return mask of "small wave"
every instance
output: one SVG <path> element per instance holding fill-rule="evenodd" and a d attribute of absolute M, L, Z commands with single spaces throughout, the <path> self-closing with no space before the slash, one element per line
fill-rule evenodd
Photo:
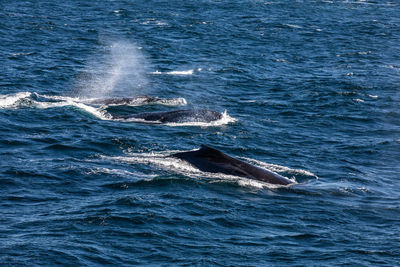
<path fill-rule="evenodd" d="M 371 51 L 359 51 L 350 53 L 337 54 L 336 57 L 352 56 L 357 55 L 366 55 L 371 54 Z"/>
<path fill-rule="evenodd" d="M 125 177 L 129 177 L 149 178 L 154 178 L 158 176 L 154 174 L 146 174 L 139 172 L 133 172 L 125 170 L 119 169 L 112 169 L 103 167 L 99 167 L 97 168 L 91 169 L 90 171 L 86 172 L 86 174 L 91 175 L 101 175 L 106 174 L 120 176 Z"/>
<path fill-rule="evenodd" d="M 29 56 L 34 54 L 37 52 L 20 52 L 18 53 L 14 53 L 10 54 L 10 56 L 8 57 L 13 58 L 17 58 L 23 56 Z"/>
<path fill-rule="evenodd" d="M 395 69 L 396 70 L 400 69 L 400 66 L 398 65 L 384 65 L 383 67 L 391 69 Z"/>
<path fill-rule="evenodd" d="M 146 20 L 140 23 L 140 24 L 144 25 L 161 26 L 168 26 L 168 23 L 166 22 L 160 21 L 154 18 L 152 18 L 147 20 Z"/>
<path fill-rule="evenodd" d="M 283 24 L 286 26 L 290 28 L 299 29 L 303 28 L 301 27 L 303 26 L 292 24 Z"/>

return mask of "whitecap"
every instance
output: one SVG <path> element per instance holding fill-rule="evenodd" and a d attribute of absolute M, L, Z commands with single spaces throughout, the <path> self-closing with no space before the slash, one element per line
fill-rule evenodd
<path fill-rule="evenodd" d="M 173 75 L 183 75 L 181 76 L 188 75 L 193 75 L 194 71 L 194 69 L 190 69 L 190 70 L 177 71 L 161 72 L 157 70 L 155 72 L 151 72 L 151 74 L 160 75 L 160 74 Z M 201 68 L 197 69 L 200 71 L 201 71 Z"/>
<path fill-rule="evenodd" d="M 173 75 L 192 75 L 194 71 L 192 68 L 191 70 L 179 71 L 174 71 L 166 72 L 166 74 Z"/>
<path fill-rule="evenodd" d="M 17 104 L 20 100 L 28 98 L 32 95 L 31 94 L 30 92 L 19 92 L 19 93 L 4 95 L 0 95 L 0 108 L 9 108 L 16 107 Z"/>
<path fill-rule="evenodd" d="M 158 99 L 155 103 L 168 106 L 182 106 L 187 105 L 187 102 L 185 98 L 173 98 L 169 99 Z"/>

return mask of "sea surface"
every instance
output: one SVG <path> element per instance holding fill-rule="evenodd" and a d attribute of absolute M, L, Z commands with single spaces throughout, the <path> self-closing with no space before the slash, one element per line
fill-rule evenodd
<path fill-rule="evenodd" d="M 1 0 L 0 5 L 0 266 L 137 266 L 397 266 L 400 260 L 400 3 L 392 0 L 304 1 L 263 0 L 137 1 L 121 0 L 107 1 Z M 277 186 L 240 177 L 202 172 L 189 164 L 167 156 L 173 153 L 198 149 L 204 143 L 239 159 L 280 174 L 295 182 L 289 186 Z M 213 110 L 225 114 L 220 121 L 209 123 L 153 124 L 112 119 L 111 113 L 131 114 L 192 108 Z M 146 95 L 163 99 L 160 103 L 124 106 L 91 105 L 90 100 L 133 96 Z"/>

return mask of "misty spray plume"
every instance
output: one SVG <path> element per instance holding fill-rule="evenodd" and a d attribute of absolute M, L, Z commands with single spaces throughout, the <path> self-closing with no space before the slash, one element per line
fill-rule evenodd
<path fill-rule="evenodd" d="M 76 96 L 83 98 L 97 98 L 120 97 L 130 97 L 143 94 L 147 84 L 146 73 L 146 65 L 145 58 L 142 54 L 137 46 L 126 41 L 117 41 L 105 46 L 102 55 L 95 55 L 85 68 L 83 73 L 79 79 L 76 91 Z"/>

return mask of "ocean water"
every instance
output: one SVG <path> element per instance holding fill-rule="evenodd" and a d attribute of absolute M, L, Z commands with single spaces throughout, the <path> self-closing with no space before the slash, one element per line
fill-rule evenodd
<path fill-rule="evenodd" d="M 139 265 L 218 266 L 396 266 L 400 261 L 400 2 L 393 0 L 304 1 L 262 0 L 140 1 L 117 0 L 111 1 L 9 1 L 0 2 L 0 266 L 104 265 L 125 266 Z M 201 172 L 189 164 L 166 157 L 174 152 L 198 149 L 202 143 L 296 181 L 294 185 L 281 187 L 238 177 Z M 111 113 L 135 114 L 140 112 L 173 110 L 183 108 L 211 109 L 225 114 L 222 120 L 212 123 L 150 124 L 112 119 Z M 90 99 L 133 96 L 148 95 L 165 100 L 151 105 L 105 106 L 87 104 Z"/>

